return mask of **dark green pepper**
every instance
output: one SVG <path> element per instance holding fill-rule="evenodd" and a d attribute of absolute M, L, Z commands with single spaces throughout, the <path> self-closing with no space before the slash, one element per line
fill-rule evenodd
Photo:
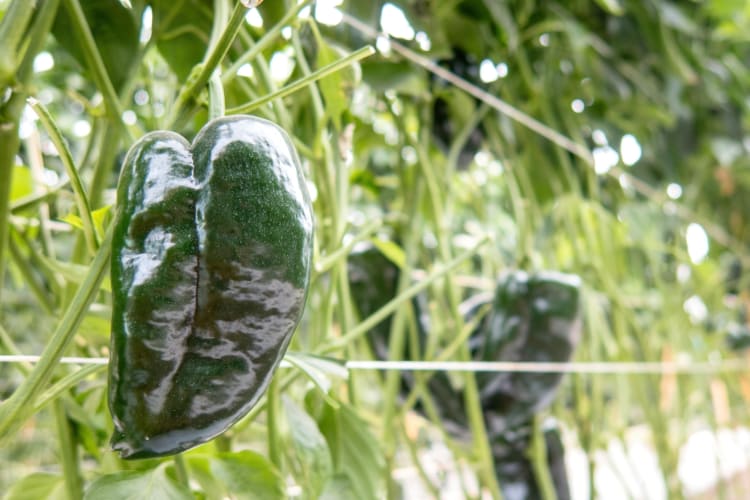
<path fill-rule="evenodd" d="M 565 362 L 570 360 L 580 335 L 579 287 L 580 279 L 576 276 L 553 272 L 540 272 L 533 274 L 518 271 L 507 275 L 501 279 L 497 287 L 488 324 L 480 332 L 480 341 L 476 343 L 474 359 L 485 361 L 510 361 Z M 560 373 L 505 373 L 478 373 L 478 381 L 483 407 L 487 408 L 486 418 L 491 422 L 488 426 L 496 431 L 521 425 L 552 402 L 562 377 Z"/>
<path fill-rule="evenodd" d="M 483 319 L 467 341 L 474 361 L 547 361 L 564 362 L 570 360 L 580 335 L 579 293 L 580 281 L 578 277 L 554 272 L 529 273 L 518 271 L 504 274 L 498 282 L 489 314 Z M 476 375 L 482 410 L 492 449 L 496 473 L 505 498 L 511 500 L 539 498 L 539 489 L 528 454 L 532 417 L 553 401 L 562 376 L 558 373 L 480 373 Z M 349 257 L 349 273 L 352 295 L 363 317 L 370 315 L 394 297 L 399 270 L 372 247 Z M 462 390 L 455 388 L 445 372 L 435 372 L 428 381 L 429 391 L 446 428 L 459 437 L 468 436 L 469 430 Z M 564 464 L 564 450 L 557 431 L 547 430 L 545 436 L 549 470 L 559 499 L 570 498 Z M 369 339 L 375 353 L 381 359 L 406 359 L 406 352 L 392 354 L 388 352 L 389 325 L 383 322 L 370 332 Z M 419 349 L 426 344 L 429 326 L 422 318 L 420 301 L 412 301 L 417 320 Z M 405 371 L 402 376 L 402 395 L 414 387 L 414 375 Z M 487 306 L 487 301 L 477 301 L 465 314 L 465 321 L 471 320 L 480 309 Z M 418 403 L 414 409 L 423 411 Z"/>
<path fill-rule="evenodd" d="M 130 149 L 120 175 L 112 259 L 113 314 L 110 368 L 109 403 L 114 422 L 113 447 L 124 459 L 166 455 L 182 451 L 217 436 L 247 413 L 261 396 L 290 341 L 303 310 L 311 267 L 313 215 L 298 157 L 286 133 L 270 121 L 248 116 L 218 118 L 205 126 L 191 144 L 176 133 L 161 131 L 147 134 Z"/>

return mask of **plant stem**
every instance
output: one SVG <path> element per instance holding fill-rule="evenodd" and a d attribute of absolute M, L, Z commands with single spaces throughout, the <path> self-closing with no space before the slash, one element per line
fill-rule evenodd
<path fill-rule="evenodd" d="M 20 0 L 11 2 L 0 23 L 0 91 L 9 82 L 11 81 L 16 71 L 18 62 L 17 58 L 19 51 L 19 45 L 22 39 L 27 26 L 32 16 L 34 10 L 35 2 L 30 0 Z"/>
<path fill-rule="evenodd" d="M 20 141 L 18 135 L 18 124 L 22 109 L 24 100 L 22 95 L 16 93 L 6 105 L 0 108 L 0 283 L 4 283 L 5 257 L 5 250 L 7 246 L 10 214 L 10 191 L 13 171 L 15 164 L 15 157 Z"/>
<path fill-rule="evenodd" d="M 113 226 L 110 227 L 91 265 L 89 272 L 77 292 L 44 350 L 40 360 L 32 372 L 16 390 L 0 407 L 0 439 L 12 433 L 20 427 L 29 413 L 33 409 L 36 400 L 57 367 L 59 361 L 75 334 L 90 304 L 97 295 L 101 281 L 108 271 L 109 259 L 111 249 Z"/>
<path fill-rule="evenodd" d="M 247 113 L 277 98 L 282 98 L 299 90 L 304 87 L 337 71 L 353 63 L 369 56 L 375 53 L 375 49 L 371 46 L 366 46 L 341 59 L 323 67 L 316 71 L 276 91 L 266 95 L 247 104 L 231 108 L 226 112 L 229 114 Z"/>
<path fill-rule="evenodd" d="M 283 18 L 265 33 L 263 37 L 246 52 L 236 60 L 224 74 L 222 78 L 225 84 L 235 77 L 240 67 L 252 60 L 266 48 L 272 44 L 280 34 L 282 29 L 289 24 L 296 15 L 306 6 L 310 4 L 313 0 L 304 0 L 295 5 Z"/>
<path fill-rule="evenodd" d="M 173 460 L 175 468 L 175 472 L 176 476 L 178 482 L 187 488 L 189 488 L 189 478 L 183 454 L 179 453 L 174 456 Z"/>
<path fill-rule="evenodd" d="M 9 237 L 8 246 L 11 255 L 17 268 L 20 272 L 29 288 L 37 300 L 41 305 L 45 312 L 52 314 L 55 308 L 53 301 L 49 296 L 47 292 L 41 284 L 37 281 L 30 261 L 22 255 L 12 238 Z"/>
<path fill-rule="evenodd" d="M 65 486 L 67 491 L 67 495 L 70 500 L 77 500 L 82 498 L 83 486 L 79 466 L 77 446 L 65 408 L 64 401 L 57 399 L 53 406 L 57 429 L 59 450 Z"/>
<path fill-rule="evenodd" d="M 224 116 L 225 110 L 225 104 L 223 86 L 218 70 L 216 70 L 209 81 L 209 110 L 208 108 L 209 121 L 219 117 Z"/>
<path fill-rule="evenodd" d="M 4 283 L 5 258 L 4 254 L 8 235 L 8 229 L 10 210 L 10 190 L 15 159 L 20 141 L 18 134 L 18 125 L 25 101 L 25 93 L 21 90 L 13 93 L 7 103 L 0 107 L 0 283 Z M 30 41 L 23 59 L 17 71 L 18 84 L 23 85 L 28 79 L 33 68 L 33 60 L 45 41 L 57 11 L 59 0 L 48 0 L 41 6 L 39 14 L 31 27 L 28 34 Z M 16 30 L 22 19 L 17 19 L 18 23 L 14 24 L 10 9 L 3 18 L 1 26 L 9 26 L 5 29 Z M 25 3 L 33 6 L 33 2 L 16 1 L 11 4 L 11 9 L 15 6 L 20 9 L 24 8 Z M 5 48 L 0 46 L 0 58 L 5 57 L 3 53 Z"/>
<path fill-rule="evenodd" d="M 268 455 L 270 460 L 280 472 L 282 469 L 281 438 L 279 425 L 280 409 L 280 395 L 278 377 L 272 377 L 267 394 L 267 423 Z"/>
<path fill-rule="evenodd" d="M 73 160 L 72 155 L 59 128 L 51 115 L 44 105 L 34 98 L 29 98 L 27 101 L 36 113 L 56 148 L 68 175 L 71 180 L 71 184 L 73 189 L 78 210 L 82 221 L 86 242 L 91 254 L 95 253 L 98 243 L 94 222 L 91 213 L 91 208 L 86 191 L 81 180 Z"/>
<path fill-rule="evenodd" d="M 370 237 L 375 232 L 382 227 L 383 223 L 382 219 L 376 219 L 367 224 L 353 237 L 345 244 L 329 254 L 322 257 L 316 262 L 314 270 L 316 277 L 327 272 L 340 261 L 345 260 L 348 255 L 356 244 Z"/>
<path fill-rule="evenodd" d="M 206 85 L 214 71 L 218 68 L 229 49 L 243 23 L 245 14 L 248 8 L 241 2 L 236 2 L 235 7 L 227 24 L 215 45 L 208 53 L 201 65 L 198 74 L 190 79 L 179 94 L 173 106 L 173 117 L 170 121 L 172 127 L 178 127 L 190 114 L 194 105 L 195 97 L 202 88 Z"/>
<path fill-rule="evenodd" d="M 104 65 L 101 55 L 98 50 L 84 13 L 78 0 L 62 0 L 69 13 L 76 36 L 83 50 L 83 54 L 97 88 L 101 91 L 104 100 L 107 113 L 111 123 L 114 124 L 132 139 L 132 135 L 122 119 L 123 110 L 114 87 Z"/>
<path fill-rule="evenodd" d="M 545 437 L 542 429 L 541 422 L 542 417 L 538 414 L 532 418 L 531 440 L 529 451 L 529 455 L 535 479 L 540 491 L 542 500 L 557 500 L 557 496 L 554 484 L 549 469 Z"/>
<path fill-rule="evenodd" d="M 353 340 L 365 334 L 372 328 L 390 315 L 403 304 L 448 274 L 464 262 L 472 257 L 489 241 L 489 237 L 484 237 L 472 248 L 464 252 L 429 275 L 423 280 L 409 287 L 366 319 L 337 339 L 332 340 L 328 345 L 321 347 L 320 352 L 325 353 L 334 351 L 345 346 Z"/>

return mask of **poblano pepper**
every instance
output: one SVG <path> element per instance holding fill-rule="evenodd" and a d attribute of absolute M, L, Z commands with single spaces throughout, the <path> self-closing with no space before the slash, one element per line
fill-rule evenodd
<path fill-rule="evenodd" d="M 518 271 L 504 274 L 498 282 L 489 313 L 480 323 L 467 341 L 474 361 L 542 361 L 564 362 L 570 360 L 580 335 L 579 293 L 580 281 L 578 277 L 554 272 L 529 273 Z M 491 443 L 497 476 L 505 497 L 512 500 L 538 498 L 539 491 L 527 453 L 533 416 L 549 405 L 554 398 L 562 376 L 556 373 L 476 373 L 485 423 Z M 363 318 L 370 315 L 393 298 L 399 270 L 373 248 L 350 255 L 349 272 L 352 294 Z M 428 382 L 429 391 L 446 428 L 460 437 L 468 436 L 469 430 L 462 390 L 455 388 L 445 373 L 436 371 Z M 570 498 L 563 460 L 564 449 L 557 433 L 548 430 L 545 434 L 549 466 L 558 498 Z M 385 321 L 370 332 L 369 339 L 378 358 L 405 359 L 407 352 L 392 354 L 387 351 L 389 328 Z M 429 328 L 424 321 L 417 321 L 420 348 L 424 347 Z M 404 393 L 414 387 L 414 374 L 403 372 L 402 378 Z M 487 303 L 478 301 L 466 314 L 467 322 Z M 412 301 L 417 317 L 421 318 L 419 301 Z M 415 409 L 422 411 L 418 403 Z"/>
<path fill-rule="evenodd" d="M 311 266 L 313 223 L 311 204 L 297 155 L 286 132 L 270 122 L 247 115 L 219 118 L 205 125 L 191 145 L 179 134 L 163 131 L 149 133 L 134 144 L 126 157 L 119 180 L 112 262 L 113 314 L 110 367 L 109 404 L 114 422 L 113 447 L 126 459 L 166 455 L 182 451 L 219 435 L 249 411 L 264 391 L 289 342 L 303 311 Z"/>

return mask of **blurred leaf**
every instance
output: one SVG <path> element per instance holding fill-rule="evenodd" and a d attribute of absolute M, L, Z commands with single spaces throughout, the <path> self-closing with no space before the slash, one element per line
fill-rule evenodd
<path fill-rule="evenodd" d="M 317 498 L 334 470 L 330 451 L 325 438 L 321 433 L 315 421 L 299 406 L 286 396 L 282 400 L 286 417 L 288 434 L 291 448 L 288 456 L 297 481 L 310 498 Z"/>
<path fill-rule="evenodd" d="M 695 22 L 686 15 L 680 7 L 670 2 L 663 0 L 657 3 L 663 22 L 670 27 L 687 34 L 697 34 L 701 33 L 701 29 L 697 26 Z M 713 2 L 717 4 L 721 2 Z"/>
<path fill-rule="evenodd" d="M 91 213 L 93 220 L 95 229 L 97 236 L 101 239 L 104 237 L 107 227 L 112 217 L 111 208 L 112 210 L 112 205 L 108 205 L 95 210 Z"/>
<path fill-rule="evenodd" d="M 195 455 L 190 451 L 186 456 L 189 469 L 189 476 L 199 484 L 205 496 L 206 500 L 223 500 L 226 496 L 225 489 L 220 481 L 212 474 L 211 470 L 210 457 L 202 455 Z"/>
<path fill-rule="evenodd" d="M 361 79 L 361 70 L 358 62 L 320 80 L 318 84 L 326 104 L 325 109 L 326 115 L 330 117 L 337 129 L 341 131 L 341 116 L 350 106 L 352 92 Z M 319 68 L 332 63 L 348 55 L 344 50 L 328 44 L 324 40 L 318 40 L 317 66 Z"/>
<path fill-rule="evenodd" d="M 30 169 L 28 167 L 21 165 L 16 165 L 13 170 L 12 181 L 10 195 L 10 200 L 12 201 L 31 195 L 33 192 L 33 183 Z"/>
<path fill-rule="evenodd" d="M 280 474 L 266 458 L 255 452 L 247 450 L 233 453 L 222 453 L 210 460 L 210 469 L 213 474 L 226 488 L 233 498 L 253 500 L 276 500 L 285 496 L 285 488 L 284 481 Z"/>
<path fill-rule="evenodd" d="M 132 66 L 138 53 L 139 36 L 142 8 L 128 9 L 119 2 L 108 0 L 89 0 L 80 3 L 97 47 L 109 76 L 116 90 L 120 89 L 132 72 Z M 66 8 L 59 8 L 52 32 L 58 41 L 83 67 L 87 68 L 81 45 L 78 40 L 69 15 Z M 135 2 L 137 6 L 141 2 Z"/>
<path fill-rule="evenodd" d="M 332 384 L 330 378 L 331 376 L 345 379 L 348 377 L 348 371 L 340 361 L 314 355 L 288 351 L 285 356 L 284 359 L 307 375 L 311 380 L 321 391 L 325 395 L 329 394 Z"/>
<path fill-rule="evenodd" d="M 623 15 L 624 11 L 623 7 L 619 0 L 596 0 L 596 3 L 602 8 L 609 13 L 613 15 Z"/>
<path fill-rule="evenodd" d="M 65 486 L 64 478 L 60 475 L 45 473 L 34 473 L 19 480 L 2 496 L 3 500 L 67 500 L 68 495 Z"/>
<path fill-rule="evenodd" d="M 363 79 L 375 92 L 383 92 L 390 90 L 399 93 L 419 96 L 427 94 L 427 89 L 426 76 L 423 69 L 415 67 L 412 63 L 403 62 L 395 63 L 395 62 L 367 60 L 361 64 Z"/>
<path fill-rule="evenodd" d="M 322 414 L 318 421 L 320 430 L 326 438 L 333 458 L 335 472 L 348 476 L 356 493 L 353 497 L 361 500 L 378 499 L 382 494 L 385 486 L 384 481 L 385 461 L 377 441 L 366 424 L 351 407 L 340 402 L 337 408 L 328 404 L 324 405 Z"/>
<path fill-rule="evenodd" d="M 84 227 L 80 216 L 71 213 L 64 216 L 59 220 L 66 222 L 71 225 L 71 226 L 80 230 L 84 230 Z"/>
<path fill-rule="evenodd" d="M 133 471 L 119 472 L 102 476 L 93 481 L 86 491 L 83 500 L 127 500 L 138 499 L 161 500 L 193 500 L 193 495 L 183 486 L 179 484 L 167 474 L 165 465 L 161 465 L 155 469 L 143 471 Z"/>
<path fill-rule="evenodd" d="M 51 259 L 43 255 L 39 255 L 43 262 L 52 270 L 60 274 L 69 282 L 77 284 L 81 284 L 86 277 L 90 267 L 85 265 L 59 261 L 55 259 Z M 105 276 L 101 281 L 100 288 L 105 291 L 111 293 L 111 282 L 109 276 Z M 80 224 L 80 218 L 74 215 L 69 215 L 65 218 L 77 219 L 77 223 Z M 79 225 L 71 224 L 80 229 L 83 228 Z"/>
<path fill-rule="evenodd" d="M 390 261 L 400 269 L 403 269 L 406 265 L 406 256 L 402 248 L 397 244 L 395 242 L 378 238 L 372 238 L 371 241 L 376 248 Z"/>
<path fill-rule="evenodd" d="M 323 491 L 319 496 L 319 500 L 348 500 L 356 497 L 356 491 L 349 476 L 342 474 L 336 474 L 327 482 Z"/>
<path fill-rule="evenodd" d="M 151 5 L 153 10 L 153 36 L 156 40 L 158 50 L 177 77 L 180 82 L 185 82 L 190 74 L 194 66 L 202 60 L 206 51 L 212 27 L 213 17 L 213 0 L 153 0 Z"/>

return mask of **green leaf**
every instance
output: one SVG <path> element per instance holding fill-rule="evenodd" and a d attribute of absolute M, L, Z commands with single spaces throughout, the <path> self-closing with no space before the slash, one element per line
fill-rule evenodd
<path fill-rule="evenodd" d="M 30 169 L 28 167 L 21 165 L 16 165 L 13 170 L 13 173 L 11 185 L 10 200 L 12 201 L 31 195 L 33 192 L 33 182 Z"/>
<path fill-rule="evenodd" d="M 119 2 L 108 0 L 89 0 L 80 3 L 98 50 L 101 55 L 105 68 L 116 90 L 119 90 L 129 77 L 138 52 L 142 8 L 128 9 Z M 63 48 L 69 52 L 84 68 L 86 63 L 81 46 L 76 36 L 69 14 L 65 8 L 59 8 L 52 31 L 55 37 Z"/>
<path fill-rule="evenodd" d="M 120 472 L 103 476 L 95 480 L 85 492 L 84 500 L 139 500 L 143 499 L 156 500 L 193 500 L 193 495 L 183 486 L 179 484 L 166 473 L 166 464 L 152 470 Z"/>
<path fill-rule="evenodd" d="M 276 500 L 285 496 L 284 480 L 280 474 L 266 458 L 256 452 L 248 451 L 242 451 L 233 453 L 223 453 L 212 459 L 210 465 L 210 469 L 213 474 L 227 489 L 233 498 L 253 500 Z"/>
<path fill-rule="evenodd" d="M 205 496 L 205 500 L 222 500 L 228 496 L 224 487 L 218 479 L 212 474 L 211 470 L 210 457 L 199 455 L 193 455 L 189 453 L 187 456 L 187 462 L 189 466 L 189 473 L 191 480 L 195 480 L 200 486 Z"/>
<path fill-rule="evenodd" d="M 93 220 L 94 224 L 94 228 L 96 232 L 99 239 L 101 240 L 104 236 L 107 227 L 112 217 L 112 205 L 108 205 L 95 210 L 91 213 Z"/>
<path fill-rule="evenodd" d="M 78 215 L 70 213 L 59 219 L 67 223 L 73 227 L 83 231 L 84 228 L 83 223 L 81 218 Z"/>
<path fill-rule="evenodd" d="M 8 491 L 2 496 L 3 500 L 38 500 L 42 499 L 49 500 L 67 500 L 67 494 L 63 477 L 59 475 L 46 473 L 34 473 L 14 483 Z"/>
<path fill-rule="evenodd" d="M 318 428 L 317 423 L 300 407 L 285 395 L 282 400 L 286 417 L 288 438 L 291 446 L 289 457 L 293 471 L 298 483 L 311 498 L 317 498 L 333 471 L 333 466 L 330 451 L 326 440 Z"/>
<path fill-rule="evenodd" d="M 318 85 L 325 101 L 326 114 L 330 117 L 337 129 L 341 130 L 341 116 L 350 106 L 352 92 L 361 79 L 361 68 L 357 62 L 339 71 L 327 76 L 319 81 Z M 318 42 L 317 67 L 321 68 L 338 60 L 348 55 L 344 50 L 328 44 L 319 38 Z"/>
<path fill-rule="evenodd" d="M 603 9 L 610 14 L 614 15 L 619 16 L 623 15 L 625 11 L 622 5 L 619 0 L 596 0 L 596 3 Z"/>
<path fill-rule="evenodd" d="M 336 407 L 326 403 L 318 422 L 320 430 L 326 438 L 333 458 L 335 472 L 350 477 L 352 488 L 357 493 L 350 497 L 365 500 L 381 498 L 384 489 L 385 461 L 377 441 L 366 424 L 350 406 L 340 402 Z"/>
<path fill-rule="evenodd" d="M 66 280 L 72 283 L 79 284 L 83 282 L 89 270 L 88 266 L 66 262 L 59 261 L 55 259 L 48 258 L 42 255 L 38 255 L 49 269 L 58 273 L 63 276 Z M 80 226 L 81 220 L 77 215 L 68 214 L 63 220 L 80 229 L 83 228 Z M 111 293 L 111 283 L 109 276 L 105 276 L 100 285 L 101 289 Z"/>
<path fill-rule="evenodd" d="M 332 359 L 314 355 L 288 351 L 284 358 L 288 362 L 300 370 L 311 379 L 311 380 L 321 391 L 325 396 L 330 391 L 332 384 L 329 376 L 346 379 L 348 376 L 348 371 L 340 361 Z"/>
<path fill-rule="evenodd" d="M 330 478 L 319 497 L 319 500 L 346 500 L 356 498 L 356 491 L 350 477 L 344 474 L 336 474 Z"/>
<path fill-rule="evenodd" d="M 394 242 L 377 238 L 370 239 L 374 246 L 391 262 L 401 269 L 405 268 L 406 262 L 406 257 L 402 248 Z"/>
<path fill-rule="evenodd" d="M 415 67 L 412 63 L 402 62 L 397 63 L 384 61 L 369 60 L 361 64 L 363 79 L 375 92 L 383 92 L 390 90 L 400 93 L 418 96 L 423 96 L 427 94 L 427 80 L 426 73 L 420 68 Z"/>
<path fill-rule="evenodd" d="M 202 60 L 208 45 L 213 19 L 213 0 L 154 0 L 152 4 L 153 16 L 153 36 L 156 40 L 157 48 L 164 59 L 181 82 L 185 82 L 190 74 L 194 66 Z"/>

